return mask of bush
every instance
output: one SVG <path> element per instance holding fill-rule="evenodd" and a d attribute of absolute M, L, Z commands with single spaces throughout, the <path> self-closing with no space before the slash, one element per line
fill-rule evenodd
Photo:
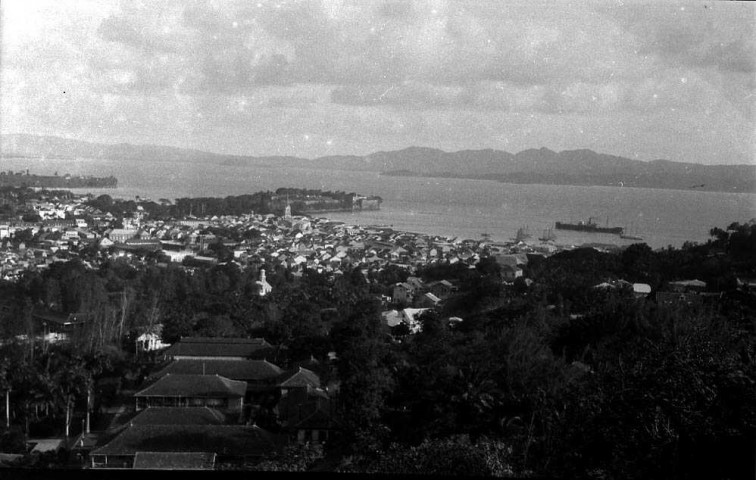
<path fill-rule="evenodd" d="M 512 476 L 513 472 L 509 459 L 512 453 L 512 448 L 500 441 L 483 438 L 472 444 L 467 434 L 423 441 L 419 446 L 409 446 L 394 444 L 381 456 L 367 468 L 368 473 L 393 474 L 430 475 L 495 476 L 497 477 Z"/>
<path fill-rule="evenodd" d="M 11 454 L 22 454 L 26 453 L 26 448 L 25 437 L 22 431 L 15 430 L 11 430 L 3 433 L 0 437 L 0 452 Z"/>

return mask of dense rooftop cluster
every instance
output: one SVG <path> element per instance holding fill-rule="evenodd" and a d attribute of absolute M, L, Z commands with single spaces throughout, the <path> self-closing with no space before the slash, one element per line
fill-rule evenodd
<path fill-rule="evenodd" d="M 503 253 L 554 253 L 559 248 L 550 243 L 535 245 L 520 243 L 497 244 L 483 239 L 465 239 L 401 232 L 385 227 L 362 227 L 305 216 L 286 216 L 251 214 L 236 216 L 187 217 L 170 220 L 153 220 L 139 204 L 129 217 L 118 217 L 88 205 L 89 197 L 82 196 L 64 200 L 56 198 L 26 201 L 24 206 L 35 213 L 24 215 L 25 220 L 13 219 L 0 220 L 0 275 L 5 279 L 14 279 L 26 269 L 43 269 L 57 261 L 66 261 L 78 255 L 93 267 L 106 258 L 124 257 L 136 262 L 148 260 L 191 263 L 191 260 L 212 263 L 232 261 L 244 266 L 250 263 L 284 265 L 295 274 L 306 268 L 338 275 L 343 267 L 356 267 L 367 270 L 395 265 L 412 270 L 424 265 L 441 262 L 474 264 L 482 257 Z"/>

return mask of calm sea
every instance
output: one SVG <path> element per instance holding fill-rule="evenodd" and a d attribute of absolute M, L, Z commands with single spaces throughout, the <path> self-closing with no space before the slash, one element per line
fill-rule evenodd
<path fill-rule="evenodd" d="M 120 181 L 117 189 L 89 190 L 96 194 L 104 193 L 121 198 L 173 199 L 183 197 L 239 195 L 286 187 L 352 192 L 381 196 L 384 201 L 379 212 L 324 214 L 330 219 L 363 225 L 388 225 L 398 230 L 478 239 L 487 233 L 494 242 L 511 240 L 520 227 L 532 234 L 530 241 L 538 243 L 538 238 L 557 221 L 575 222 L 592 217 L 599 225 L 622 226 L 629 232 L 643 237 L 643 241 L 652 247 L 680 246 L 686 241 L 702 242 L 708 240 L 711 227 L 727 227 L 732 222 L 746 222 L 756 216 L 756 194 L 607 187 L 587 187 L 540 185 L 520 185 L 474 180 L 401 177 L 386 177 L 375 173 L 319 170 L 306 168 L 287 169 L 253 166 L 221 166 L 214 164 L 186 164 L 178 162 L 127 162 L 111 160 L 79 159 L 75 160 L 10 158 L 0 160 L 0 170 L 26 170 L 38 174 L 64 173 L 100 176 L 113 175 Z M 619 245 L 635 243 L 609 234 L 591 234 L 558 230 L 556 243 L 568 245 L 588 242 L 611 243 Z"/>

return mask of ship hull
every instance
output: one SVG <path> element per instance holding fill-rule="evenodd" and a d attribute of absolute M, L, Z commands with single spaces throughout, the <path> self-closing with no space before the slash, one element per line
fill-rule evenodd
<path fill-rule="evenodd" d="M 598 233 L 623 234 L 623 227 L 601 227 L 591 224 L 573 224 L 557 222 L 555 228 L 561 230 L 568 230 Z"/>

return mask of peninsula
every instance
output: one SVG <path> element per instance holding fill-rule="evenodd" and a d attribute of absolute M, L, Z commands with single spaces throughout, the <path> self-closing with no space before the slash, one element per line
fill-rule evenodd
<path fill-rule="evenodd" d="M 0 171 L 0 186 L 24 187 L 53 189 L 70 188 L 115 188 L 117 185 L 117 179 L 112 176 L 105 177 L 83 176 L 75 176 L 68 174 L 61 176 L 56 174 L 51 176 L 30 174 L 28 170 L 20 172 L 6 171 Z"/>

